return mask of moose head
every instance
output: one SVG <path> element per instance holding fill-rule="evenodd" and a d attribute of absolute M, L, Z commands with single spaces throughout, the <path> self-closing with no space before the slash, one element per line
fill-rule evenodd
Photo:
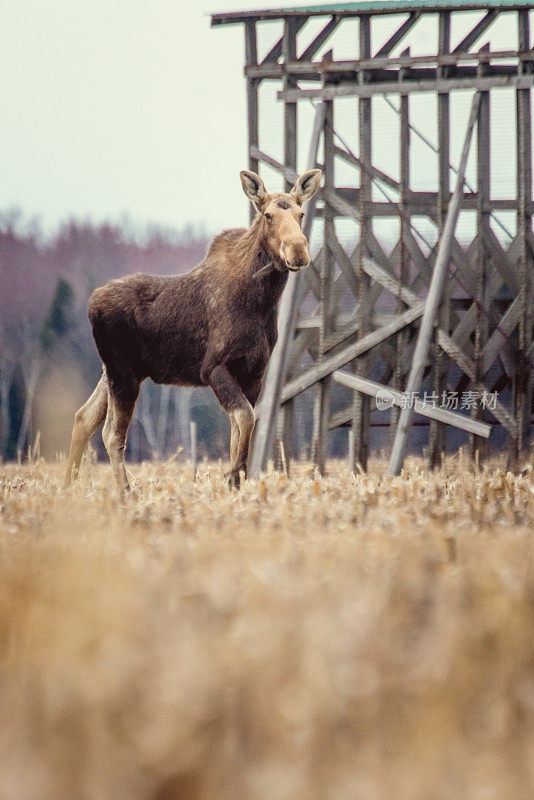
<path fill-rule="evenodd" d="M 319 188 L 322 172 L 317 168 L 301 174 L 289 193 L 268 193 L 261 177 L 255 173 L 247 170 L 241 170 L 240 177 L 245 195 L 252 202 L 258 213 L 262 245 L 273 261 L 274 267 L 280 270 L 285 269 L 296 272 L 307 267 L 310 262 L 308 242 L 301 228 L 304 217 L 303 204 L 313 196 Z"/>

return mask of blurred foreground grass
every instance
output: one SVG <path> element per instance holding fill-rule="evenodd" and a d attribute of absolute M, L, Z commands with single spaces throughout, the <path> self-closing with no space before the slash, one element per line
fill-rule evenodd
<path fill-rule="evenodd" d="M 298 465 L 291 479 L 271 473 L 261 482 L 248 482 L 240 493 L 227 490 L 222 465 L 203 464 L 193 485 L 190 466 L 165 462 L 130 467 L 136 493 L 124 503 L 115 492 L 109 466 L 86 463 L 75 487 L 62 491 L 62 464 L 0 465 L 0 797 L 4 800 L 461 800 L 525 800 L 534 796 L 534 474 L 528 466 L 520 476 L 508 475 L 497 460 L 474 472 L 461 455 L 447 460 L 442 470 L 431 474 L 421 460 L 411 459 L 400 479 L 385 476 L 385 463 L 374 462 L 369 475 L 352 476 L 344 463 L 330 463 L 328 477 L 318 480 L 309 466 Z"/>

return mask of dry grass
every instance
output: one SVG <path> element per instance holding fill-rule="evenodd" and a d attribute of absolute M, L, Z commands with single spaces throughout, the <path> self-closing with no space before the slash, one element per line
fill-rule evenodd
<path fill-rule="evenodd" d="M 520 800 L 534 796 L 534 573 L 533 562 L 534 476 L 530 468 L 515 478 L 495 462 L 476 474 L 457 456 L 434 475 L 413 459 L 400 479 L 384 477 L 384 464 L 376 463 L 370 475 L 353 478 L 343 464 L 331 464 L 328 478 L 319 481 L 303 465 L 289 481 L 272 473 L 261 483 L 249 482 L 240 494 L 227 491 L 219 465 L 203 465 L 194 486 L 187 466 L 148 463 L 132 470 L 137 496 L 122 504 L 113 487 L 109 466 L 86 464 L 78 485 L 65 493 L 61 488 L 62 464 L 0 465 L 0 795 L 3 800 L 358 800 Z"/>

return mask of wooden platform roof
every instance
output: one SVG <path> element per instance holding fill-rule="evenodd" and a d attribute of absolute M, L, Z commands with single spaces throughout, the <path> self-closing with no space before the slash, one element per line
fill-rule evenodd
<path fill-rule="evenodd" d="M 350 16 L 407 13 L 418 11 L 429 13 L 440 11 L 467 11 L 497 9 L 503 11 L 509 11 L 533 7 L 532 0 L 468 0 L 362 0 L 358 2 L 332 3 L 278 9 L 250 10 L 227 12 L 215 12 L 211 14 L 211 24 L 215 25 L 239 23 L 249 20 L 266 20 L 281 19 L 298 16 L 319 16 L 323 15 Z"/>

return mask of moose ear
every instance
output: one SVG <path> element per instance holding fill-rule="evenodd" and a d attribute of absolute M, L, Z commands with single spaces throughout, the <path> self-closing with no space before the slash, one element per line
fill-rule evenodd
<path fill-rule="evenodd" d="M 268 196 L 265 185 L 261 177 L 252 171 L 247 170 L 243 170 L 239 172 L 244 193 L 248 199 L 259 209 L 264 199 Z"/>
<path fill-rule="evenodd" d="M 300 175 L 290 193 L 300 205 L 311 198 L 318 191 L 320 182 L 322 175 L 322 171 L 318 169 L 314 169 L 306 172 Z"/>

